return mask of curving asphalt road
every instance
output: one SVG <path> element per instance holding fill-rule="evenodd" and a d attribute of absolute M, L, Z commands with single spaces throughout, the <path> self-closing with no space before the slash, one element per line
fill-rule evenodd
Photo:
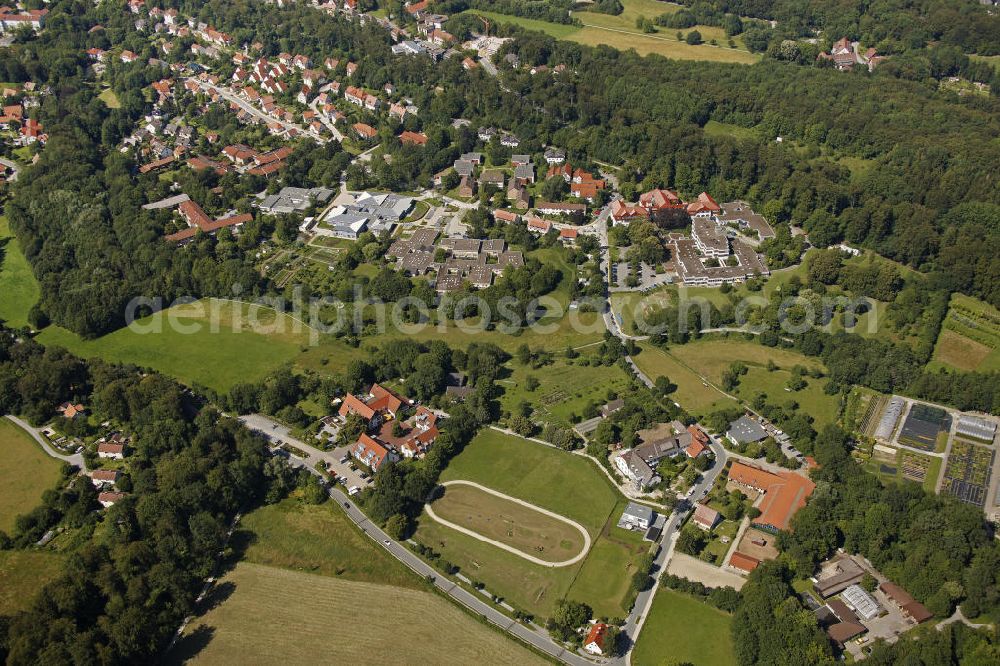
<path fill-rule="evenodd" d="M 29 424 L 21 419 L 13 415 L 6 415 L 6 418 L 31 435 L 47 454 L 52 457 L 66 462 L 77 467 L 82 471 L 86 471 L 86 466 L 82 454 L 63 454 L 54 449 L 38 428 L 33 427 Z"/>
<path fill-rule="evenodd" d="M 435 513 L 430 503 L 425 504 L 425 509 L 430 517 L 441 524 L 481 541 L 492 545 L 542 566 L 553 568 L 570 566 L 579 562 L 585 558 L 589 552 L 591 545 L 591 537 L 583 526 L 561 515 L 515 497 L 509 496 L 475 482 L 463 480 L 454 480 L 439 484 L 443 486 L 466 485 L 517 504 L 521 505 L 570 525 L 580 532 L 584 539 L 584 545 L 580 552 L 574 557 L 568 560 L 557 562 L 552 562 L 538 558 L 502 542 L 485 537 L 475 531 L 441 518 Z"/>

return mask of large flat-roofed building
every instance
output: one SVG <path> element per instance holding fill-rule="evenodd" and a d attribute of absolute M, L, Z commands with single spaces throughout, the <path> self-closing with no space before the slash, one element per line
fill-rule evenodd
<path fill-rule="evenodd" d="M 716 215 L 716 220 L 723 224 L 736 224 L 741 230 L 754 232 L 761 241 L 775 237 L 774 230 L 764 217 L 755 212 L 747 202 L 741 201 L 734 201 L 721 204 L 721 212 Z"/>
<path fill-rule="evenodd" d="M 322 187 L 308 189 L 295 187 L 284 187 L 276 194 L 266 196 L 257 207 L 263 212 L 273 214 L 289 214 L 304 211 L 315 203 L 320 204 L 325 203 L 333 195 L 333 191 Z"/>
<path fill-rule="evenodd" d="M 717 266 L 705 266 L 705 259 L 694 240 L 681 238 L 674 241 L 674 253 L 676 266 L 679 277 L 686 285 L 715 287 L 727 283 L 743 282 L 756 276 L 769 275 L 769 270 L 754 250 L 740 241 L 734 241 L 734 254 L 738 262 L 736 266 L 721 265 Z"/>
<path fill-rule="evenodd" d="M 824 599 L 840 593 L 852 585 L 859 583 L 867 572 L 851 555 L 842 554 L 822 565 L 821 572 L 814 578 L 814 588 Z"/>
<path fill-rule="evenodd" d="M 712 220 L 705 218 L 693 218 L 692 223 L 692 237 L 698 250 L 707 257 L 722 258 L 729 256 L 730 252 L 729 241 L 723 229 Z"/>
<path fill-rule="evenodd" d="M 339 205 L 332 208 L 323 219 L 323 224 L 315 227 L 316 233 L 351 239 L 356 239 L 361 233 L 368 231 L 379 233 L 384 231 L 391 232 L 413 207 L 414 199 L 394 194 L 363 192 L 352 203 Z"/>

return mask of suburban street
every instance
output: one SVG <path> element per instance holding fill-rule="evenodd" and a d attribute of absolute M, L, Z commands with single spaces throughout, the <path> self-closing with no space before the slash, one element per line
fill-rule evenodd
<path fill-rule="evenodd" d="M 286 130 L 293 129 L 305 136 L 310 136 L 319 143 L 325 143 L 326 139 L 314 135 L 301 125 L 282 120 L 267 114 L 232 92 L 226 87 L 215 85 L 193 77 L 189 79 L 206 91 L 213 91 L 228 101 L 234 104 L 266 124 L 277 123 Z"/>

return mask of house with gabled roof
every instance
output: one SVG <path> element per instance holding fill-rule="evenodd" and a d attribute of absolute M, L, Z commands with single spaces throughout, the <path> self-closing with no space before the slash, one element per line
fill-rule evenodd
<path fill-rule="evenodd" d="M 350 451 L 352 457 L 366 466 L 374 472 L 377 472 L 383 464 L 395 462 L 398 460 L 398 456 L 369 435 L 363 433 L 351 448 Z"/>

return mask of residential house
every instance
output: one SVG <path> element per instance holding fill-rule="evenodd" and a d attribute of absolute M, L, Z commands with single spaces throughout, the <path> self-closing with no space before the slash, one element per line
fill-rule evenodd
<path fill-rule="evenodd" d="M 120 472 L 116 470 L 109 470 L 99 469 L 91 472 L 90 475 L 93 485 L 98 488 L 101 488 L 107 485 L 115 485 L 120 477 Z"/>
<path fill-rule="evenodd" d="M 605 639 L 608 633 L 609 625 L 602 623 L 594 623 L 590 628 L 584 640 L 584 650 L 590 654 L 597 655 L 603 655 L 608 646 L 605 645 Z"/>
<path fill-rule="evenodd" d="M 125 445 L 124 442 L 110 442 L 107 441 L 98 443 L 97 452 L 99 458 L 120 460 L 124 458 Z"/>
<path fill-rule="evenodd" d="M 721 521 L 721 517 L 720 513 L 706 504 L 697 503 L 693 515 L 692 520 L 696 526 L 703 530 L 708 531 L 712 529 Z"/>
<path fill-rule="evenodd" d="M 618 523 L 618 527 L 623 527 L 627 529 L 636 529 L 645 531 L 653 524 L 655 517 L 655 512 L 647 506 L 633 502 L 629 502 L 624 511 Z"/>
<path fill-rule="evenodd" d="M 359 137 L 364 140 L 373 140 L 377 135 L 377 130 L 369 125 L 361 122 L 353 124 L 352 128 Z"/>
<path fill-rule="evenodd" d="M 566 159 L 566 154 L 564 150 L 557 148 L 550 147 L 544 151 L 544 158 L 549 165 L 556 165 L 563 164 Z"/>
<path fill-rule="evenodd" d="M 104 508 L 108 508 L 120 501 L 125 497 L 125 494 L 121 492 L 105 491 L 98 494 L 98 501 Z"/>
<path fill-rule="evenodd" d="M 71 420 L 85 415 L 86 409 L 84 405 L 79 403 L 75 403 L 65 402 L 57 409 L 63 417 Z"/>
<path fill-rule="evenodd" d="M 408 145 L 415 145 L 422 146 L 426 145 L 428 138 L 426 134 L 407 130 L 402 132 L 399 136 L 402 143 Z"/>
<path fill-rule="evenodd" d="M 367 434 L 362 433 L 354 445 L 350 449 L 351 456 L 356 460 L 368 467 L 373 473 L 378 471 L 384 464 L 398 461 L 398 456 L 373 438 Z"/>

